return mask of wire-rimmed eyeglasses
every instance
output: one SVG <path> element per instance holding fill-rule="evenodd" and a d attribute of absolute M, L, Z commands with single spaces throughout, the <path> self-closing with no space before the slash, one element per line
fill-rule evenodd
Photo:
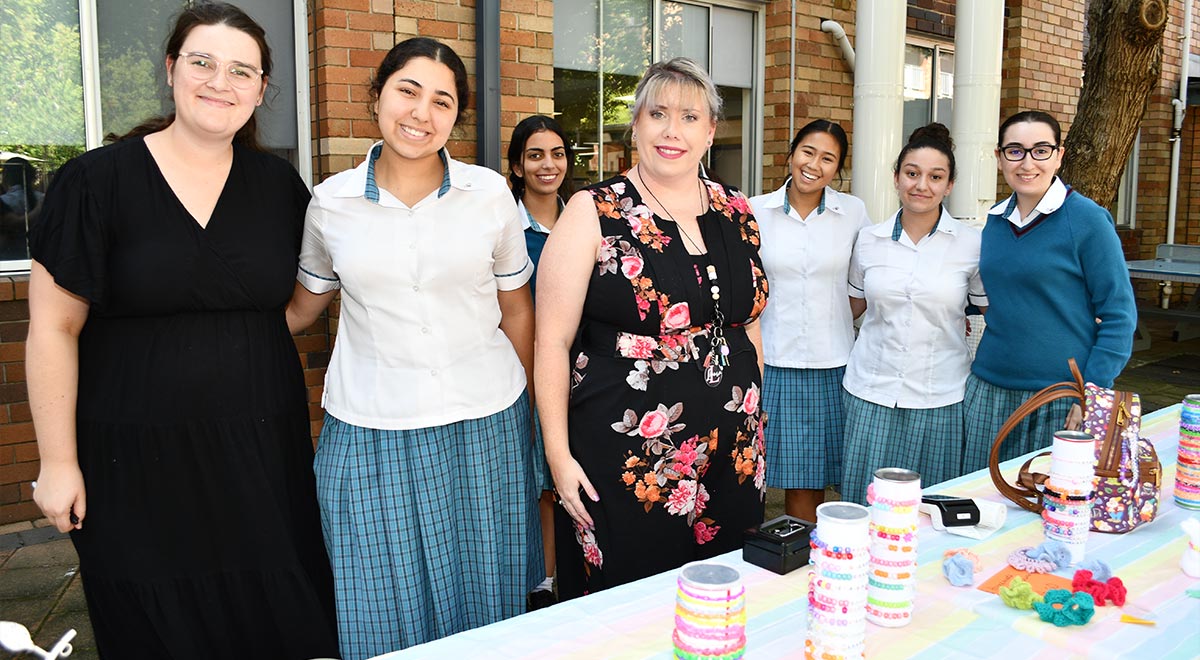
<path fill-rule="evenodd" d="M 231 86 L 241 89 L 249 89 L 254 87 L 261 81 L 264 71 L 246 63 L 234 61 L 226 64 L 205 53 L 191 52 L 179 52 L 177 58 L 177 64 L 182 61 L 183 65 L 181 72 L 198 81 L 208 81 L 214 79 L 220 69 L 225 71 L 227 80 Z"/>
<path fill-rule="evenodd" d="M 1028 155 L 1037 161 L 1044 161 L 1049 159 L 1060 146 L 1043 143 L 1026 148 L 1018 144 L 1011 144 L 1001 147 L 1000 151 L 1005 160 L 1012 162 L 1020 162 Z"/>

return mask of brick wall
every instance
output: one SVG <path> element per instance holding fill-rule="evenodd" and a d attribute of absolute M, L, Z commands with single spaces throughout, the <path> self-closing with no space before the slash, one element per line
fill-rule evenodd
<path fill-rule="evenodd" d="M 13 522 L 31 520 L 40 517 L 40 512 L 32 500 L 31 481 L 36 478 L 38 470 L 37 451 L 25 380 L 24 358 L 25 354 L 25 339 L 28 328 L 28 277 L 0 277 L 0 374 L 2 378 L 0 385 L 0 525 Z"/>
<path fill-rule="evenodd" d="M 789 80 L 791 27 L 790 3 L 782 1 L 771 2 L 766 9 L 763 170 L 763 191 L 770 191 L 779 187 L 787 176 L 787 149 L 795 131 L 814 119 L 828 119 L 838 123 L 852 136 L 853 78 L 834 38 L 821 30 L 821 22 L 829 18 L 844 26 L 852 45 L 855 40 L 855 3 L 851 0 L 825 0 L 799 4 L 796 18 L 795 71 L 794 95 L 790 94 Z M 789 102 L 793 97 L 795 101 L 793 132 L 789 133 Z M 850 185 L 849 160 L 841 185 L 834 186 L 848 191 Z"/>

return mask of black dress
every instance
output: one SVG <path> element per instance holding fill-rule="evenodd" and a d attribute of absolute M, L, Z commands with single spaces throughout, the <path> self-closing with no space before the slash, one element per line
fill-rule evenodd
<path fill-rule="evenodd" d="M 89 316 L 80 336 L 76 443 L 88 499 L 83 529 L 72 532 L 98 649 L 105 658 L 306 658 L 337 655 L 330 568 L 321 538 L 303 374 L 283 313 L 293 288 L 308 191 L 294 171 L 280 158 L 235 146 L 232 169 L 207 227 L 202 229 L 176 197 L 141 139 L 132 139 L 85 154 L 65 164 L 48 190 L 43 212 L 30 237 L 32 256 L 53 275 L 58 285 L 90 301 Z"/>
<path fill-rule="evenodd" d="M 755 351 L 743 327 L 758 318 L 767 301 L 767 285 L 758 251 L 758 229 L 745 197 L 739 192 L 705 180 L 710 207 L 698 220 L 709 254 L 699 258 L 689 255 L 675 222 L 652 215 L 629 180 L 621 176 L 588 188 L 595 200 L 604 244 L 590 279 L 579 330 L 572 352 L 573 367 L 568 419 L 569 447 L 599 494 L 599 503 L 583 498 L 596 529 L 583 531 L 559 506 L 556 523 L 559 594 L 565 598 L 604 589 L 740 548 L 744 529 L 762 521 L 765 464 L 759 403 L 762 382 Z M 715 268 L 730 362 L 717 384 L 709 386 L 702 368 L 712 340 L 715 315 L 708 268 Z"/>

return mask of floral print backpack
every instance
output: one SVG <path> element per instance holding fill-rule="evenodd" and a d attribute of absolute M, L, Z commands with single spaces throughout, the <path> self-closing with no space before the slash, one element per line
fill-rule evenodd
<path fill-rule="evenodd" d="M 1082 400 L 1084 415 L 1082 430 L 1096 437 L 1096 457 L 1091 530 L 1107 533 L 1124 533 L 1153 520 L 1158 509 L 1162 467 L 1154 447 L 1147 439 L 1139 437 L 1141 409 L 1140 397 L 1137 393 L 1101 388 L 1092 383 L 1085 383 L 1074 359 L 1070 359 L 1069 364 L 1074 380 L 1054 384 L 1036 393 L 1013 413 L 1002 427 L 993 444 L 989 461 L 989 468 L 993 482 L 1003 495 L 1023 508 L 1036 513 L 1042 512 L 1042 492 L 1038 487 L 1046 481 L 1048 475 L 1030 472 L 1030 464 L 1036 458 L 1050 455 L 1046 451 L 1025 462 L 1021 468 L 1016 485 L 1007 483 L 999 471 L 998 458 L 1003 440 L 1018 423 L 1033 411 L 1051 401 L 1069 397 Z"/>

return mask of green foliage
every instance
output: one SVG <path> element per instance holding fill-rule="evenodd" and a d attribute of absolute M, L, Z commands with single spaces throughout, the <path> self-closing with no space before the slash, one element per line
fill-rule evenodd
<path fill-rule="evenodd" d="M 21 144 L 82 145 L 84 140 L 83 101 L 78 24 L 78 8 L 76 0 L 5 0 L 0 6 L 0 143 Z"/>

